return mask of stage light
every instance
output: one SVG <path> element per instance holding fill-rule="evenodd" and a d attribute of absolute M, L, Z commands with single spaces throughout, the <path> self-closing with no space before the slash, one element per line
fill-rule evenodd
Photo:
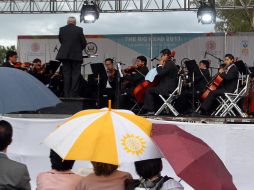
<path fill-rule="evenodd" d="M 87 0 L 83 5 L 81 10 L 80 21 L 81 22 L 83 21 L 85 23 L 94 23 L 99 17 L 99 11 L 100 13 L 99 9 L 98 5 L 97 5 L 93 2 L 91 0 L 90 4 Z"/>
<path fill-rule="evenodd" d="M 209 5 L 205 4 L 207 3 L 201 2 L 201 4 L 198 10 L 197 14 L 198 22 L 201 22 L 203 24 L 211 24 L 216 22 L 216 11 L 214 6 Z"/>

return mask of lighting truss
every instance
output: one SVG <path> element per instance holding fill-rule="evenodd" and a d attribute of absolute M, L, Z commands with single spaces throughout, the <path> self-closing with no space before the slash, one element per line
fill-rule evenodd
<path fill-rule="evenodd" d="M 198 0 L 94 0 L 99 6 L 102 13 L 113 13 L 136 12 L 151 12 L 186 11 L 196 11 L 199 5 Z M 79 13 L 85 0 L 0 0 L 0 14 L 31 14 L 33 13 L 44 14 L 71 13 Z M 254 1 L 250 0 L 240 1 L 241 3 L 239 6 L 239 0 L 225 0 L 222 5 L 216 2 L 216 9 L 253 9 L 254 5 Z"/>

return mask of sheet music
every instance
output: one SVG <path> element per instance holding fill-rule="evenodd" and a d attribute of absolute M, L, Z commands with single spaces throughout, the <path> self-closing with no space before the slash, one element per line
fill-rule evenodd
<path fill-rule="evenodd" d="M 157 74 L 157 70 L 158 69 L 154 68 L 150 70 L 145 77 L 145 80 L 152 82 L 153 82 L 153 81 L 155 77 L 158 73 Z"/>

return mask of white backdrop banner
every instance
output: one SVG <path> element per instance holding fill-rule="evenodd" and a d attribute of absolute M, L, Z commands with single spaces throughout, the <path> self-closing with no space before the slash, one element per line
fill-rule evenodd
<path fill-rule="evenodd" d="M 254 134 L 254 124 L 196 124 L 179 122 L 161 121 L 151 120 L 155 123 L 168 123 L 176 125 L 188 132 L 200 138 L 210 146 L 218 155 L 224 163 L 232 175 L 235 184 L 239 190 L 249 190 L 253 188 L 254 184 L 252 172 L 254 169 L 254 164 L 253 160 L 254 156 L 254 140 L 253 142 Z M 42 143 L 46 136 L 55 129 L 55 127 L 63 123 L 66 119 L 27 119 L 3 117 L 0 119 L 4 119 L 8 121 L 13 125 L 14 131 L 13 141 L 8 150 L 9 157 L 15 160 L 27 164 L 32 180 L 31 182 L 33 189 L 36 189 L 36 176 L 41 172 L 50 170 L 49 149 Z M 77 162 L 75 164 L 74 171 L 85 175 L 92 171 L 89 162 Z M 170 165 L 165 160 L 163 173 L 173 177 L 177 180 L 179 180 Z M 136 177 L 135 171 L 133 165 L 121 165 L 122 170 L 128 171 Z M 192 188 L 182 181 L 181 183 L 184 185 L 186 190 L 192 190 Z"/>
<path fill-rule="evenodd" d="M 158 61 L 151 62 L 149 59 L 159 55 L 160 51 L 165 48 L 168 48 L 172 50 L 176 50 L 176 62 L 180 65 L 183 58 L 195 59 L 197 61 L 204 59 L 209 59 L 213 67 L 218 67 L 219 61 L 212 56 L 208 55 L 204 56 L 206 51 L 215 56 L 222 59 L 226 53 L 230 53 L 247 63 L 248 66 L 253 66 L 254 58 L 251 51 L 254 47 L 254 32 L 248 33 L 193 33 L 171 34 L 126 34 L 116 35 L 88 35 L 86 36 L 88 43 L 85 54 L 97 54 L 98 56 L 94 58 L 88 58 L 84 59 L 84 64 L 102 62 L 109 57 L 126 64 L 126 67 L 133 64 L 137 56 L 142 55 L 146 56 L 148 59 L 148 63 L 149 69 L 156 65 Z M 19 61 L 24 62 L 31 62 L 36 58 L 40 58 L 45 63 L 55 59 L 57 53 L 60 46 L 58 39 L 58 36 L 18 36 L 18 47 L 17 45 Z M 83 68 L 86 73 L 91 73 L 90 67 Z"/>

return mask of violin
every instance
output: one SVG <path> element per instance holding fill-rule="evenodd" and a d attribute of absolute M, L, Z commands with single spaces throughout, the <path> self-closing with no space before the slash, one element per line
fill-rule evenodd
<path fill-rule="evenodd" d="M 142 67 L 143 66 L 139 66 L 133 65 L 135 66 L 130 66 L 122 71 L 126 72 L 124 73 L 129 73 L 136 70 L 137 69 Z"/>
<path fill-rule="evenodd" d="M 32 67 L 30 66 L 33 66 L 33 64 L 28 62 L 23 63 L 19 62 L 18 62 L 16 63 L 15 63 L 14 67 L 20 69 L 27 70 Z"/>

